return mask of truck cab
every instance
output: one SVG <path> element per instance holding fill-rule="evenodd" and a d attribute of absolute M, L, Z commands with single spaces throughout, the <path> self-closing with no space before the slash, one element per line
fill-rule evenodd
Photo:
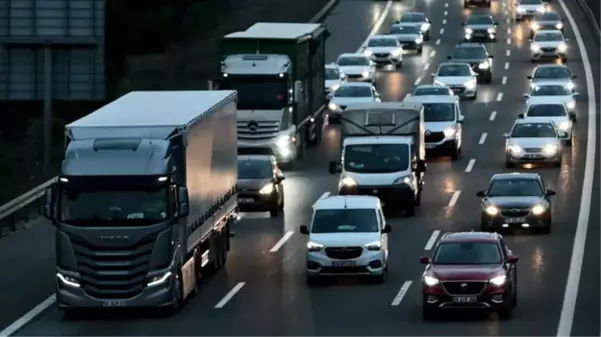
<path fill-rule="evenodd" d="M 370 195 L 379 197 L 385 208 L 403 211 L 409 216 L 415 215 L 415 207 L 421 203 L 421 198 L 425 168 L 425 158 L 423 116 L 421 105 L 386 102 L 356 105 L 349 107 L 342 118 L 342 145 L 341 160 L 330 162 L 330 174 L 340 173 L 338 191 L 339 195 Z"/>

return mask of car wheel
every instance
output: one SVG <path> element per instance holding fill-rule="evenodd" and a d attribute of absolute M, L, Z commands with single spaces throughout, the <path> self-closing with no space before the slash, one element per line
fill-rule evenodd
<path fill-rule="evenodd" d="M 514 289 L 511 303 L 512 307 L 516 307 L 518 303 L 518 294 L 517 279 L 516 281 L 516 286 L 514 286 Z"/>
<path fill-rule="evenodd" d="M 492 74 L 491 74 L 487 77 L 486 82 L 486 84 L 492 84 L 493 80 Z"/>
<path fill-rule="evenodd" d="M 505 163 L 505 167 L 509 169 L 510 169 L 515 167 L 515 164 L 511 162 L 507 161 Z"/>
<path fill-rule="evenodd" d="M 476 90 L 473 97 L 470 97 L 471 100 L 476 100 L 477 98 L 478 93 Z"/>
<path fill-rule="evenodd" d="M 385 282 L 385 273 L 381 273 L 383 274 L 373 276 L 373 280 L 375 284 L 384 284 Z"/>
<path fill-rule="evenodd" d="M 427 321 L 431 321 L 436 319 L 436 313 L 435 309 L 429 308 L 427 306 L 423 305 L 422 310 L 422 315 L 423 319 Z"/>
<path fill-rule="evenodd" d="M 417 206 L 421 205 L 422 193 L 422 191 L 420 190 L 418 190 L 417 195 L 415 201 L 415 205 Z"/>
<path fill-rule="evenodd" d="M 550 216 L 549 218 L 546 222 L 544 227 L 542 228 L 540 232 L 543 234 L 550 234 L 552 230 L 552 224 Z"/>
<path fill-rule="evenodd" d="M 282 199 L 281 203 L 279 207 L 279 210 L 282 211 L 284 210 L 285 200 L 283 192 L 282 195 Z"/>
<path fill-rule="evenodd" d="M 424 36 L 424 40 L 426 41 L 430 41 L 430 32 L 429 32 Z"/>
<path fill-rule="evenodd" d="M 457 161 L 460 157 L 460 151 L 456 144 L 453 147 L 453 149 L 450 155 L 452 161 Z"/>

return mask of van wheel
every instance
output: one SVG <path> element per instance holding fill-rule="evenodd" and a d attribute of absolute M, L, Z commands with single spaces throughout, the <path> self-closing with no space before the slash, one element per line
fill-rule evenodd
<path fill-rule="evenodd" d="M 275 202 L 269 211 L 271 217 L 277 217 L 279 214 L 280 207 L 277 202 Z"/>

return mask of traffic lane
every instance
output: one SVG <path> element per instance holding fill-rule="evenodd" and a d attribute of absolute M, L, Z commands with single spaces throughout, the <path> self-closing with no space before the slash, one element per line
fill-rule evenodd
<path fill-rule="evenodd" d="M 0 269 L 5 271 L 0 279 L 0 296 L 2 303 L 0 307 L 0 331 L 6 327 L 51 295 L 55 286 L 54 272 L 55 270 L 54 229 L 48 221 L 41 217 L 32 221 L 19 230 L 0 240 Z"/>

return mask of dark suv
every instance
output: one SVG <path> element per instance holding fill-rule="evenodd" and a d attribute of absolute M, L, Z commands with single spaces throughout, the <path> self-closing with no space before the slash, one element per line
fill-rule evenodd
<path fill-rule="evenodd" d="M 427 265 L 422 277 L 422 295 L 423 299 L 422 310 L 424 320 L 430 320 L 438 318 L 447 309 L 475 309 L 492 310 L 498 312 L 501 319 L 507 319 L 511 317 L 512 310 L 517 304 L 517 270 L 516 265 L 518 258 L 510 251 L 501 235 L 496 233 L 478 232 L 446 233 L 439 241 L 431 257 L 420 257 L 420 263 Z"/>
<path fill-rule="evenodd" d="M 274 156 L 266 155 L 238 155 L 238 200 L 240 212 L 270 212 L 270 216 L 277 216 L 284 208 L 284 190 L 282 182 L 285 178 L 278 166 Z"/>
<path fill-rule="evenodd" d="M 450 61 L 456 62 L 469 63 L 475 73 L 479 73 L 478 80 L 479 83 L 485 83 L 489 84 L 492 83 L 492 62 L 494 57 L 489 54 L 485 46 L 480 43 L 461 43 L 456 46 L 452 54 L 447 57 Z"/>

